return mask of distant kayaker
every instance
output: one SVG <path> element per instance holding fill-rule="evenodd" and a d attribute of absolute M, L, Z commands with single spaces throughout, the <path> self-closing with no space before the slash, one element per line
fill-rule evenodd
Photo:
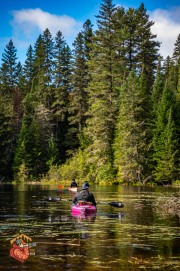
<path fill-rule="evenodd" d="M 73 204 L 77 204 L 79 200 L 80 201 L 89 202 L 93 204 L 95 207 L 96 205 L 96 203 L 93 193 L 92 194 L 89 190 L 90 186 L 88 182 L 85 182 L 82 186 L 82 191 L 78 192 L 77 193 L 73 200 Z"/>
<path fill-rule="evenodd" d="M 72 188 L 77 187 L 78 187 L 78 185 L 76 181 L 74 180 L 76 179 L 72 179 L 70 187 Z"/>

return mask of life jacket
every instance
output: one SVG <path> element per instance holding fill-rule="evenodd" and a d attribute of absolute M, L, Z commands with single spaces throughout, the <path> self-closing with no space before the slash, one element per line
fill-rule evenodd
<path fill-rule="evenodd" d="M 83 191 L 80 191 L 78 196 L 78 200 L 87 201 L 91 200 L 90 199 L 90 195 L 89 191 L 85 190 L 81 190 Z"/>

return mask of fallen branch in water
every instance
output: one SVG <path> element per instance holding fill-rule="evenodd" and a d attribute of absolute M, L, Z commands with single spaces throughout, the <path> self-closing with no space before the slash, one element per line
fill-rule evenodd
<path fill-rule="evenodd" d="M 172 197 L 166 197 L 162 196 L 158 198 L 154 205 L 155 209 L 158 213 L 161 213 L 163 215 L 178 215 L 176 216 L 180 217 L 180 198 L 174 196 Z"/>

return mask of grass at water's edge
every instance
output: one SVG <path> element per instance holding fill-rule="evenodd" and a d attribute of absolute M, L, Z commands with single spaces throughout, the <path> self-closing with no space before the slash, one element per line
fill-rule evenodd
<path fill-rule="evenodd" d="M 164 185 L 151 182 L 152 183 L 147 183 L 144 185 L 141 184 L 137 182 L 138 183 L 127 183 L 119 181 L 112 181 L 110 182 L 104 181 L 103 180 L 97 183 L 89 182 L 89 184 L 104 185 L 114 185 L 133 186 L 144 186 L 155 187 L 159 186 L 170 187 L 180 187 L 180 180 L 179 180 L 172 182 L 172 184 Z M 44 185 L 46 184 L 51 185 L 55 184 L 65 186 L 69 186 L 71 182 L 71 180 L 61 180 L 47 179 L 43 178 L 41 179 L 36 181 L 34 180 L 24 181 L 16 180 L 5 182 L 8 184 L 14 184 L 21 183 L 35 185 Z M 76 179 L 78 185 L 82 185 L 85 180 L 80 180 Z"/>

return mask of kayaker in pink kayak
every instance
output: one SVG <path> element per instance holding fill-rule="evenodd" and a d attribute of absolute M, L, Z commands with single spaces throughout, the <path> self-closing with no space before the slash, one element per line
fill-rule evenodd
<path fill-rule="evenodd" d="M 89 190 L 90 186 L 88 182 L 86 182 L 82 185 L 82 189 L 79 193 L 78 191 L 77 193 L 73 200 L 73 204 L 77 204 L 77 203 L 82 201 L 90 203 L 92 203 L 92 205 L 96 206 L 96 203 L 93 193 L 92 194 Z"/>
<path fill-rule="evenodd" d="M 78 187 L 78 185 L 76 181 L 74 180 L 76 179 L 72 179 L 70 187 L 72 188 L 77 187 Z"/>

